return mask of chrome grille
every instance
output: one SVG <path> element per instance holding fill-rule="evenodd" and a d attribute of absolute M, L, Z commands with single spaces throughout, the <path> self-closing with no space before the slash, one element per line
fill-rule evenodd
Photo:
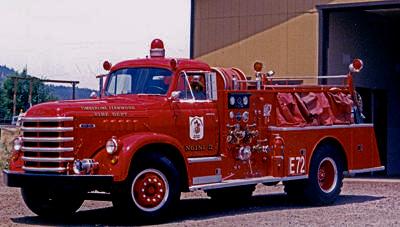
<path fill-rule="evenodd" d="M 23 170 L 30 172 L 62 173 L 67 173 L 69 163 L 72 163 L 74 159 L 73 154 L 73 117 L 26 117 L 21 119 L 22 123 L 21 129 L 22 133 L 23 146 L 22 149 L 23 155 L 22 159 L 24 162 Z"/>

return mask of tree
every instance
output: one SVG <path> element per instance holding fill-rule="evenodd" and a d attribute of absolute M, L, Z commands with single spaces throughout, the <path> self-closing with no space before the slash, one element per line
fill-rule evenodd
<path fill-rule="evenodd" d="M 1 89 L 0 90 L 0 119 L 11 119 L 13 112 L 13 103 L 14 85 L 14 81 L 11 77 L 7 77 L 4 81 Z M 58 99 L 51 94 L 50 94 L 47 87 L 38 79 L 32 79 L 32 105 L 40 103 Z M 28 102 L 29 92 L 29 80 L 20 79 L 18 81 L 16 103 L 17 115 L 22 109 L 24 112 L 30 107 Z M 22 78 L 35 78 L 27 74 L 27 70 L 25 69 L 20 73 L 16 73 L 13 75 Z"/>

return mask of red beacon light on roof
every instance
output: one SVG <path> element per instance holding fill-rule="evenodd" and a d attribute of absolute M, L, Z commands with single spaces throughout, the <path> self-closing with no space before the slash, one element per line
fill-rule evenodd
<path fill-rule="evenodd" d="M 363 67 L 363 61 L 360 59 L 354 59 L 352 63 L 349 66 L 349 68 L 350 72 L 355 73 L 357 73 L 361 71 Z"/>
<path fill-rule="evenodd" d="M 165 57 L 165 51 L 163 41 L 159 39 L 155 39 L 151 42 L 150 57 L 154 58 L 155 57 Z"/>

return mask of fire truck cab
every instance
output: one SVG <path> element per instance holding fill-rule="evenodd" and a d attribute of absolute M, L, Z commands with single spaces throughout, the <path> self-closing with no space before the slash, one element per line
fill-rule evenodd
<path fill-rule="evenodd" d="M 325 205 L 333 203 L 341 191 L 343 175 L 384 170 L 380 162 L 372 124 L 362 123 L 361 103 L 352 85 L 353 74 L 362 69 L 363 63 L 358 59 L 353 61 L 348 75 L 325 77 L 345 80 L 342 85 L 289 85 L 275 79 L 272 72 L 263 73 L 260 61 L 255 64 L 255 80 L 250 80 L 240 69 L 212 67 L 198 60 L 166 58 L 163 42 L 157 38 L 151 44 L 150 58 L 123 61 L 115 65 L 106 62 L 102 65 L 109 73 L 101 77 L 101 90 L 99 95 L 86 100 L 60 101 L 40 104 L 30 108 L 22 119 L 21 134 L 14 142 L 14 148 L 9 170 L 4 170 L 4 178 L 7 186 L 20 187 L 26 205 L 35 213 L 41 216 L 63 216 L 73 214 L 93 192 L 105 192 L 109 194 L 114 206 L 126 212 L 136 214 L 138 218 L 148 219 L 166 217 L 178 202 L 181 192 L 203 190 L 213 199 L 239 200 L 250 197 L 258 184 L 271 185 L 283 182 L 287 196 L 301 199 L 312 204 Z"/>

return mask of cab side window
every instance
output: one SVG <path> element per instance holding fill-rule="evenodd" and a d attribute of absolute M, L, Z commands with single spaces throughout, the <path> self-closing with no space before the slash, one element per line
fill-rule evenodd
<path fill-rule="evenodd" d="M 199 73 L 195 74 L 181 74 L 181 75 L 178 82 L 178 91 L 181 91 L 180 95 L 180 99 L 190 99 L 201 100 L 205 100 L 207 99 L 206 95 L 205 78 L 204 74 L 200 74 Z"/>

